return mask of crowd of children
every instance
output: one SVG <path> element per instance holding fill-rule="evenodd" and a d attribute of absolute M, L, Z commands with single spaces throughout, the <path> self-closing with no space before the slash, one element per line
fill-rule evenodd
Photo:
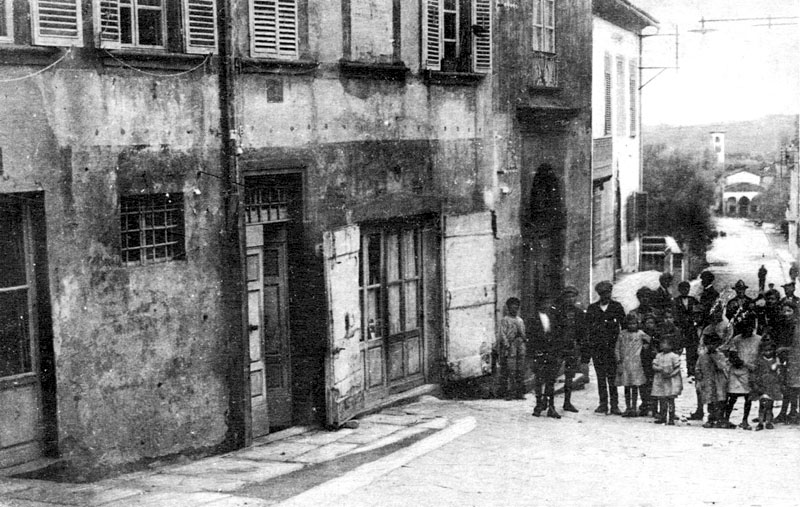
<path fill-rule="evenodd" d="M 600 299 L 576 316 L 574 286 L 565 291 L 569 304 L 555 304 L 550 312 L 540 305 L 535 318 L 527 327 L 536 329 L 529 337 L 525 335 L 526 322 L 518 315 L 520 304 L 516 297 L 507 301 L 508 313 L 501 324 L 500 365 L 504 391 L 519 399 L 524 391 L 522 373 L 526 344 L 534 352 L 533 367 L 536 376 L 566 360 L 564 349 L 572 362 L 593 363 L 597 374 L 600 404 L 595 412 L 633 417 L 653 416 L 656 423 L 675 425 L 675 400 L 684 390 L 680 356 L 686 351 L 687 381 L 694 384 L 698 409 L 688 417 L 693 420 L 705 420 L 704 428 L 753 428 L 748 423 L 753 402 L 757 402 L 756 430 L 773 429 L 776 423 L 800 424 L 800 338 L 795 333 L 800 299 L 794 295 L 795 283 L 783 284 L 784 297 L 771 285 L 754 299 L 746 295 L 747 286 L 740 280 L 732 287 L 737 295 L 727 300 L 714 289 L 714 275 L 706 270 L 701 274 L 702 290 L 698 298 L 691 297 L 689 282 L 678 283 L 678 296 L 670 295 L 672 276 L 666 273 L 661 276 L 659 289 L 654 291 L 644 286 L 636 293 L 640 305 L 626 314 L 620 305 L 610 298 L 612 285 L 602 281 L 595 287 Z M 552 385 L 546 389 L 537 387 L 534 415 L 538 416 L 548 407 L 547 416 L 560 418 L 553 404 Z M 741 398 L 743 416 L 738 426 L 730 420 L 735 407 Z M 624 388 L 625 411 L 619 411 L 616 388 Z M 782 401 L 779 415 L 773 415 L 775 401 Z M 577 412 L 566 398 L 564 410 Z"/>

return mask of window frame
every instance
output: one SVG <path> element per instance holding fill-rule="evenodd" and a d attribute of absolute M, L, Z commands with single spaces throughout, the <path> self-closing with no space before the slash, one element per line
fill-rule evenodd
<path fill-rule="evenodd" d="M 615 134 L 620 137 L 628 134 L 628 127 L 627 123 L 625 98 L 627 94 L 625 85 L 627 82 L 625 74 L 626 67 L 625 62 L 625 57 L 622 55 L 617 55 L 615 60 L 616 78 L 616 111 L 617 115 L 616 122 Z"/>
<path fill-rule="evenodd" d="M 629 63 L 629 115 L 629 133 L 630 137 L 634 137 L 637 135 L 638 127 L 638 59 L 631 59 Z"/>
<path fill-rule="evenodd" d="M 533 28 L 532 33 L 532 47 L 534 51 L 553 55 L 557 53 L 556 40 L 556 23 L 555 0 L 533 0 L 532 21 Z"/>
<path fill-rule="evenodd" d="M 118 0 L 120 15 L 120 47 L 124 49 L 166 50 L 168 46 L 167 19 L 167 11 L 166 0 L 157 0 L 161 3 L 159 8 L 154 8 L 148 5 L 143 6 L 139 4 L 142 0 Z M 143 44 L 139 42 L 141 31 L 139 24 L 139 17 L 140 11 L 156 11 L 160 12 L 160 34 L 162 45 L 157 45 Z M 131 22 L 130 28 L 131 32 L 132 42 L 128 43 L 122 41 L 122 33 L 124 33 L 122 23 L 122 15 L 123 3 L 130 6 L 131 14 L 130 18 Z"/>
<path fill-rule="evenodd" d="M 300 53 L 300 11 L 301 5 L 300 0 L 275 0 L 274 41 L 269 40 L 270 35 L 263 35 L 267 40 L 260 40 L 256 35 L 259 30 L 265 30 L 257 26 L 257 21 L 255 0 L 248 0 L 249 51 L 252 58 L 263 58 L 283 60 L 298 60 Z M 281 49 L 281 31 L 284 30 L 280 22 L 281 3 L 284 9 L 291 8 L 293 16 L 293 26 L 286 29 L 288 34 L 293 32 L 293 46 L 288 49 Z M 263 49 L 259 46 L 270 44 L 274 44 L 274 50 Z M 268 17 L 263 23 L 269 23 Z M 286 6 L 291 3 L 291 7 Z"/>
<path fill-rule="evenodd" d="M 14 43 L 14 25 L 13 14 L 14 16 L 13 0 L 2 0 L 3 4 L 0 7 L 3 11 L 6 20 L 5 25 L 6 35 L 0 35 L 0 43 L 5 44 L 9 44 Z"/>
<path fill-rule="evenodd" d="M 612 102 L 613 98 L 612 83 L 611 57 L 610 53 L 604 53 L 604 97 L 603 136 L 611 136 L 613 131 L 613 107 Z"/>
<path fill-rule="evenodd" d="M 120 196 L 120 216 L 119 220 L 120 228 L 120 258 L 123 265 L 128 266 L 148 266 L 176 261 L 184 261 L 187 257 L 185 234 L 186 227 L 185 218 L 185 200 L 183 194 L 179 192 L 175 193 L 165 192 L 161 193 L 137 194 Z M 126 239 L 126 234 L 138 233 L 139 239 L 138 245 L 130 246 Z M 155 240 L 157 230 L 163 230 L 165 242 L 160 243 Z M 160 225 L 156 225 L 155 213 L 164 213 L 164 222 Z M 129 217 L 136 217 L 136 228 L 132 228 L 126 225 Z M 167 253 L 162 257 L 157 256 L 159 246 L 165 248 Z M 138 258 L 133 260 L 125 254 L 134 251 L 138 252 Z M 158 209 L 159 204 L 158 198 L 164 198 L 166 203 L 163 209 Z M 126 210 L 126 205 L 137 205 L 135 210 Z M 177 239 L 169 242 L 170 234 L 177 235 Z M 148 250 L 154 250 L 153 258 L 148 258 Z M 148 243 L 148 237 L 152 231 L 153 243 Z M 174 245 L 174 250 L 169 254 L 169 245 Z M 150 225 L 147 221 L 148 214 L 152 216 Z M 167 221 L 170 216 L 174 219 L 174 224 Z M 171 203 L 171 207 L 166 206 Z"/>
<path fill-rule="evenodd" d="M 40 0 L 29 0 L 31 28 L 31 41 L 33 45 L 42 46 L 67 47 L 81 47 L 84 45 L 83 38 L 83 28 L 81 0 L 74 0 L 74 35 L 64 35 L 48 34 L 42 33 L 48 29 L 42 22 L 46 20 L 46 13 L 47 9 L 43 9 L 39 4 Z M 70 0 L 56 0 L 55 3 L 61 2 L 67 2 Z M 61 5 L 66 8 L 66 3 Z M 58 9 L 51 6 L 50 9 Z"/>
<path fill-rule="evenodd" d="M 493 17 L 491 0 L 454 0 L 456 8 L 445 10 L 445 0 L 421 0 L 422 18 L 422 39 L 420 64 L 423 69 L 436 72 L 450 72 L 464 74 L 486 74 L 492 72 L 492 45 Z M 455 40 L 445 38 L 445 13 L 454 15 L 456 35 Z M 456 55 L 446 55 L 445 46 L 455 41 Z M 472 27 L 476 25 L 482 27 L 485 33 L 481 36 L 476 35 Z M 443 69 L 442 62 L 448 62 Z"/>

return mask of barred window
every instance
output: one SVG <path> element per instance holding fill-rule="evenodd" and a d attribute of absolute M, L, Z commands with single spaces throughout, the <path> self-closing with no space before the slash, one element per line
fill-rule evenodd
<path fill-rule="evenodd" d="M 185 259 L 183 196 L 179 194 L 150 194 L 146 195 L 121 196 L 121 255 L 124 263 L 142 265 L 181 259 Z"/>

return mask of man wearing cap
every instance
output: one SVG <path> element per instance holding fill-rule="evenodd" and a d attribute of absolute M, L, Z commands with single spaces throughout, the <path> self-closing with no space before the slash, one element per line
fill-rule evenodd
<path fill-rule="evenodd" d="M 585 311 L 577 305 L 578 290 L 573 286 L 566 286 L 563 290 L 555 311 L 556 325 L 563 348 L 564 379 L 564 399 L 562 409 L 567 412 L 579 412 L 571 403 L 571 393 L 573 389 L 573 381 L 575 374 L 579 371 L 583 344 L 585 339 Z"/>
<path fill-rule="evenodd" d="M 731 323 L 733 330 L 733 336 L 741 334 L 744 330 L 743 322 L 746 316 L 752 312 L 753 300 L 745 294 L 748 287 L 740 278 L 733 287 L 737 295 L 727 303 L 725 311 L 725 317 Z"/>
<path fill-rule="evenodd" d="M 783 284 L 782 287 L 784 289 L 785 297 L 781 299 L 780 303 L 782 304 L 787 301 L 790 301 L 796 305 L 794 306 L 800 306 L 800 299 L 795 295 L 795 291 L 796 287 L 794 282 L 788 282 L 790 283 Z"/>
<path fill-rule="evenodd" d="M 714 323 L 713 312 L 714 307 L 718 300 L 720 295 L 713 285 L 715 278 L 714 274 L 709 271 L 703 271 L 700 276 L 702 288 L 702 292 L 699 299 L 699 302 L 702 308 L 702 321 L 698 323 L 700 326 L 704 327 L 710 324 Z"/>
<path fill-rule="evenodd" d="M 600 299 L 589 305 L 586 316 L 587 330 L 587 345 L 590 351 L 597 377 L 599 400 L 599 405 L 594 412 L 621 415 L 618 405 L 618 392 L 615 384 L 616 370 L 616 363 L 615 348 L 617 339 L 625 317 L 625 313 L 621 304 L 611 299 L 613 285 L 608 281 L 601 281 L 594 287 Z"/>

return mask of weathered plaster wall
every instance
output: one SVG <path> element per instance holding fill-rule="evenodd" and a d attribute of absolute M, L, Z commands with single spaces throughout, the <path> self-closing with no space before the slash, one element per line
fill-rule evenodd
<path fill-rule="evenodd" d="M 526 2 L 508 3 L 495 8 L 496 37 L 495 42 L 493 85 L 493 125 L 491 154 L 495 187 L 494 200 L 498 226 L 497 256 L 498 296 L 498 317 L 502 309 L 502 302 L 509 296 L 525 297 L 523 257 L 527 255 L 523 240 L 523 222 L 530 206 L 529 192 L 533 175 L 539 164 L 548 161 L 561 170 L 559 177 L 563 185 L 567 222 L 564 250 L 564 283 L 578 286 L 583 302 L 592 297 L 589 285 L 591 228 L 591 178 L 590 174 L 591 146 L 591 2 L 584 0 L 557 3 L 556 22 L 556 42 L 559 78 L 559 88 L 549 90 L 533 89 L 532 44 L 532 6 Z M 551 133 L 544 135 L 525 133 L 532 126 L 519 123 L 518 108 L 538 108 L 542 110 L 552 107 L 575 109 L 577 113 L 561 125 L 551 124 L 543 129 Z"/>
<path fill-rule="evenodd" d="M 225 344 L 220 337 L 217 239 L 219 227 L 219 192 L 217 178 L 198 175 L 198 170 L 218 174 L 216 77 L 199 73 L 174 79 L 154 78 L 108 68 L 103 74 L 72 60 L 65 68 L 12 84 L 0 84 L 0 145 L 3 149 L 4 173 L 0 181 L 0 192 L 44 191 L 56 366 L 59 447 L 63 456 L 91 464 L 112 464 L 218 445 L 225 437 L 227 401 Z M 120 260 L 119 195 L 160 192 L 183 193 L 187 259 L 148 266 L 123 266 Z M 13 67 L 7 74 L 34 72 L 35 68 Z"/>

